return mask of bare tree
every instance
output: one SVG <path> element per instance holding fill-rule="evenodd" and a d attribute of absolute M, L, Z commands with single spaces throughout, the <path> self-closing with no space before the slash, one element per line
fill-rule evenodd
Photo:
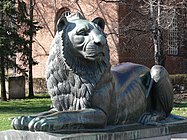
<path fill-rule="evenodd" d="M 174 18 L 178 15 L 181 14 L 176 10 L 184 7 L 185 1 L 183 0 L 179 1 L 171 0 L 142 0 L 138 1 L 122 0 L 101 0 L 101 2 L 114 3 L 119 3 L 119 6 L 124 5 L 125 5 L 124 8 L 127 8 L 126 12 L 123 17 L 121 17 L 119 25 L 119 37 L 121 37 L 124 42 L 120 47 L 120 52 L 124 50 L 130 53 L 132 53 L 131 49 L 133 49 L 134 45 L 138 45 L 141 41 L 135 41 L 138 40 L 142 37 L 145 41 L 144 43 L 150 44 L 149 46 L 154 48 L 154 60 L 155 64 L 157 64 L 164 65 L 165 61 L 165 55 L 164 40 L 167 40 L 167 36 L 164 33 L 168 31 L 173 23 L 172 23 Z M 135 49 L 134 49 L 135 52 L 137 50 Z"/>
<path fill-rule="evenodd" d="M 154 0 L 149 0 L 150 8 L 150 15 L 152 22 L 152 28 L 151 30 L 153 35 L 154 51 L 154 56 L 155 64 L 163 65 L 164 67 L 164 61 L 163 46 L 163 42 L 161 25 L 160 21 L 161 9 L 161 0 L 153 1 Z"/>
<path fill-rule="evenodd" d="M 174 0 L 164 0 L 166 1 L 160 0 L 147 0 L 149 1 L 144 0 L 145 4 L 149 5 L 150 11 L 150 16 L 152 27 L 151 29 L 153 38 L 154 50 L 154 56 L 155 64 L 163 65 L 164 67 L 165 61 L 164 51 L 163 40 L 163 31 L 168 31 L 173 23 L 174 20 L 172 20 L 181 14 L 181 13 L 176 10 L 183 8 L 184 4 L 184 1 L 178 1 L 178 2 Z M 174 28 L 176 28 L 175 26 Z"/>

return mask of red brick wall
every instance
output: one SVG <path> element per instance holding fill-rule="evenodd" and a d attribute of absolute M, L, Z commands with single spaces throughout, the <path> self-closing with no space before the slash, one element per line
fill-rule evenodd
<path fill-rule="evenodd" d="M 179 56 L 167 56 L 166 59 L 165 66 L 169 73 L 172 74 L 187 73 L 187 70 L 185 73 L 184 62 L 184 58 Z"/>
<path fill-rule="evenodd" d="M 148 23 L 145 23 L 146 20 L 144 16 L 139 16 L 141 15 L 134 11 L 136 10 L 130 9 L 133 8 L 125 5 L 125 4 L 120 4 L 118 13 L 119 15 L 119 45 L 117 49 L 118 51 L 119 58 L 119 62 L 131 62 L 143 64 L 148 66 L 149 67 L 153 66 L 154 62 L 154 56 L 153 51 L 154 53 L 152 42 L 151 34 L 147 32 L 146 34 L 143 30 L 147 27 L 143 27 Z M 132 4 L 134 9 L 138 6 L 139 3 L 137 2 L 131 1 L 130 4 Z"/>
<path fill-rule="evenodd" d="M 143 64 L 151 68 L 154 64 L 154 49 L 153 44 L 152 35 L 150 31 L 151 26 L 145 27 L 149 24 L 150 20 L 148 16 L 147 17 L 140 14 L 136 11 L 141 4 L 142 1 L 137 2 L 133 1 L 127 0 L 127 3 L 132 6 L 129 6 L 122 3 L 119 4 L 118 16 L 119 15 L 118 21 L 119 23 L 119 46 L 117 47 L 117 51 L 119 58 L 119 62 L 131 62 Z M 164 30 L 163 33 L 163 47 L 165 59 L 165 66 L 168 71 L 172 74 L 181 73 L 187 73 L 187 45 L 185 48 L 185 44 L 183 44 L 184 40 L 179 41 L 179 54 L 175 56 L 169 56 L 167 50 L 168 52 L 168 34 L 166 30 Z M 184 31 L 185 29 L 187 34 L 187 30 L 182 26 L 184 26 L 184 21 L 187 27 L 186 20 L 185 19 L 179 20 L 183 25 L 179 26 L 179 30 Z M 179 38 L 182 38 L 182 34 L 179 34 Z"/>

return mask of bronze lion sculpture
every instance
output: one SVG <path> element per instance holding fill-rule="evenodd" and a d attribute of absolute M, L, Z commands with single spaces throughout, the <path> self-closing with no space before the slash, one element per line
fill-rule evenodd
<path fill-rule="evenodd" d="M 12 122 L 14 129 L 36 131 L 54 131 L 63 129 L 86 128 L 103 128 L 107 125 L 112 125 L 133 123 L 137 122 L 145 124 L 159 121 L 165 119 L 171 112 L 173 105 L 173 91 L 168 74 L 164 67 L 157 65 L 154 66 L 150 69 L 143 65 L 130 63 L 124 63 L 111 67 L 109 60 L 109 46 L 108 48 L 106 37 L 103 31 L 104 29 L 105 23 L 103 19 L 99 17 L 90 22 L 84 18 L 81 14 L 77 13 L 65 17 L 61 17 L 57 24 L 57 32 L 52 43 L 47 65 L 46 72 L 47 87 L 52 101 L 53 108 L 49 111 L 40 113 L 40 114 L 28 116 L 22 116 L 15 118 Z"/>

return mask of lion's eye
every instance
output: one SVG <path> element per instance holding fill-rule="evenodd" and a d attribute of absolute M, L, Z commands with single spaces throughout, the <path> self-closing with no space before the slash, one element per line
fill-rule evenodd
<path fill-rule="evenodd" d="M 78 35 L 88 35 L 89 30 L 85 28 L 80 28 L 82 29 L 78 29 L 76 33 Z"/>

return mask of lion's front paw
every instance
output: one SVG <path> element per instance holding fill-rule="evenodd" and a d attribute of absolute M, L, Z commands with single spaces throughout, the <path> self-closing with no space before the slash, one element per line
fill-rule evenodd
<path fill-rule="evenodd" d="M 13 119 L 12 124 L 13 128 L 17 130 L 28 130 L 28 125 L 30 121 L 34 118 L 36 117 L 32 116 L 20 116 L 18 117 Z"/>
<path fill-rule="evenodd" d="M 49 132 L 62 129 L 63 124 L 61 124 L 63 123 L 59 121 L 57 117 L 48 116 L 46 117 L 38 117 L 34 119 L 30 122 L 28 126 L 29 126 L 29 130 L 32 131 L 44 131 Z"/>

